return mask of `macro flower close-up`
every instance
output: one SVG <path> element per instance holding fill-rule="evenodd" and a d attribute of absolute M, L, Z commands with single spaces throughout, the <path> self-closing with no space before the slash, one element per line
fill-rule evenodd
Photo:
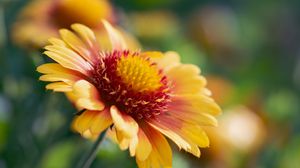
<path fill-rule="evenodd" d="M 45 63 L 38 67 L 37 71 L 43 74 L 39 80 L 51 82 L 45 88 L 58 92 L 64 92 L 77 108 L 79 112 L 73 121 L 72 128 L 86 138 L 95 139 L 104 131 L 108 130 L 107 135 L 117 142 L 122 150 L 129 149 L 130 156 L 136 156 L 136 161 L 139 167 L 172 167 L 172 152 L 166 137 L 173 141 L 180 148 L 200 158 L 200 148 L 209 147 L 209 140 L 202 126 L 218 126 L 215 116 L 219 115 L 221 111 L 219 107 L 210 96 L 210 92 L 206 87 L 206 80 L 200 73 L 200 69 L 194 65 L 180 63 L 179 55 L 174 52 L 163 53 L 156 51 L 150 51 L 144 52 L 137 49 L 133 51 L 129 50 L 121 34 L 106 21 L 102 21 L 111 39 L 112 50 L 101 50 L 91 29 L 81 24 L 71 24 L 72 31 L 65 29 L 60 30 L 61 39 L 53 37 L 48 41 L 52 44 L 46 46 L 45 54 L 57 63 Z"/>
<path fill-rule="evenodd" d="M 5 0 L 0 1 L 0 168 L 297 168 L 300 155 L 300 46 L 300 1 L 286 1 L 254 0 L 245 2 L 220 0 L 214 1 L 192 0 Z"/>

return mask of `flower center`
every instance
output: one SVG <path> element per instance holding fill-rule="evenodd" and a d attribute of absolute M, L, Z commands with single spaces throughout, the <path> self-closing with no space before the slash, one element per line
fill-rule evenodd
<path fill-rule="evenodd" d="M 117 63 L 117 75 L 121 77 L 122 81 L 128 86 L 132 87 L 133 90 L 139 92 L 154 91 L 159 88 L 162 84 L 160 81 L 161 77 L 155 65 L 153 65 L 147 60 L 135 55 L 127 55 L 129 56 L 124 56 L 119 59 Z"/>
<path fill-rule="evenodd" d="M 103 100 L 110 105 L 116 105 L 120 110 L 129 114 L 134 118 L 138 119 L 154 117 L 166 111 L 168 103 L 170 100 L 170 90 L 168 86 L 167 78 L 163 75 L 161 70 L 159 70 L 157 66 L 148 59 L 140 56 L 140 53 L 136 52 L 122 51 L 124 52 L 115 51 L 111 53 L 107 53 L 91 73 L 93 82 L 99 91 Z"/>

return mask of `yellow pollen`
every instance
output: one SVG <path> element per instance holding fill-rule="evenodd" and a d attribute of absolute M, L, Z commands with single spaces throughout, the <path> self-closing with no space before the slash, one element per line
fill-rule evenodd
<path fill-rule="evenodd" d="M 122 81 L 128 86 L 132 86 L 133 91 L 141 92 L 154 91 L 162 86 L 161 79 L 161 77 L 157 68 L 155 65 L 151 65 L 151 63 L 143 58 L 142 57 L 130 55 L 126 57 L 124 56 L 123 55 L 117 63 L 117 75 L 121 77 Z"/>

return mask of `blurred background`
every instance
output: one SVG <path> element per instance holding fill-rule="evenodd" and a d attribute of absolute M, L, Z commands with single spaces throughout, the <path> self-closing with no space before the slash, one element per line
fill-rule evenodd
<path fill-rule="evenodd" d="M 38 81 L 39 75 L 36 71 L 37 66 L 49 60 L 41 53 L 48 37 L 56 36 L 59 28 L 66 27 L 75 22 L 83 23 L 94 29 L 103 47 L 109 42 L 103 35 L 103 30 L 99 20 L 106 19 L 119 28 L 124 34 L 131 48 L 141 48 L 145 50 L 178 51 L 184 63 L 192 63 L 200 66 L 208 81 L 208 86 L 212 91 L 214 98 L 223 109 L 223 114 L 218 117 L 219 128 L 206 128 L 211 140 L 210 148 L 203 149 L 200 160 L 184 152 L 178 152 L 177 146 L 173 145 L 174 150 L 173 161 L 174 168 L 295 168 L 299 166 L 300 148 L 300 0 L 254 0 L 248 1 L 228 0 L 96 0 L 0 0 L 0 168 L 62 168 L 75 167 L 82 155 L 91 148 L 92 142 L 85 140 L 70 130 L 70 124 L 75 110 L 62 93 L 53 93 L 44 89 L 45 83 Z M 135 160 L 129 157 L 128 152 L 123 152 L 114 144 L 107 140 L 103 143 L 92 168 L 100 167 L 119 168 L 136 168 Z"/>

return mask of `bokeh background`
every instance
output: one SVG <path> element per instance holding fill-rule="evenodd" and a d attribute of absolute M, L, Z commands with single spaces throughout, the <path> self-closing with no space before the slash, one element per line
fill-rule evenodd
<path fill-rule="evenodd" d="M 45 83 L 38 81 L 39 75 L 36 71 L 37 66 L 46 61 L 42 47 L 49 35 L 55 36 L 58 28 L 67 27 L 73 22 L 85 23 L 101 34 L 102 28 L 98 27 L 100 19 L 105 18 L 120 28 L 132 43 L 132 48 L 142 46 L 143 50 L 177 51 L 181 56 L 183 62 L 196 64 L 200 66 L 208 81 L 208 87 L 213 91 L 213 96 L 223 109 L 223 114 L 218 117 L 219 128 L 206 128 L 211 140 L 210 148 L 203 149 L 200 160 L 184 152 L 178 152 L 177 146 L 173 145 L 174 151 L 173 168 L 299 168 L 300 148 L 300 21 L 300 1 L 294 0 L 227 0 L 81 0 L 34 0 L 35 7 L 29 7 L 34 1 L 24 0 L 0 0 L 0 168 L 62 168 L 75 167 L 79 159 L 93 146 L 91 142 L 72 132 L 70 128 L 72 117 L 76 111 L 62 93 L 55 93 L 45 90 Z M 135 160 L 126 152 L 120 151 L 116 145 L 107 140 L 103 143 L 92 168 L 100 167 L 119 168 L 136 168 Z M 59 3 L 58 8 L 49 8 L 49 3 Z"/>

